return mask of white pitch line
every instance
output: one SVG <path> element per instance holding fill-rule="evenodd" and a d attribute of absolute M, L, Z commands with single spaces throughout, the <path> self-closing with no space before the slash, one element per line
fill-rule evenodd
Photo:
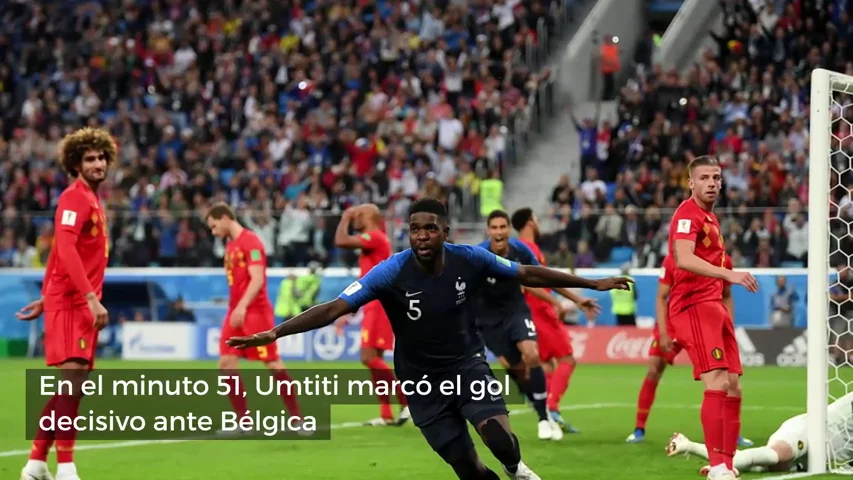
<path fill-rule="evenodd" d="M 762 477 L 762 480 L 785 480 L 790 479 L 805 478 L 818 475 L 820 474 L 804 473 L 792 473 L 790 474 L 786 474 L 778 476 L 768 477 Z"/>
<path fill-rule="evenodd" d="M 75 452 L 94 450 L 128 448 L 152 445 L 185 443 L 191 441 L 197 441 L 201 439 L 164 439 L 137 440 L 103 443 L 76 445 Z M 594 403 L 590 404 L 567 405 L 560 407 L 562 411 L 592 410 L 626 408 L 636 408 L 636 403 Z M 796 411 L 802 410 L 802 408 L 781 406 L 771 407 L 743 406 L 742 410 L 773 410 Z M 700 405 L 676 404 L 665 404 L 663 405 L 655 405 L 655 408 L 682 409 L 699 409 Z M 30 454 L 30 449 L 25 450 L 18 450 L 0 451 L 0 458 L 7 457 L 25 456 Z M 347 422 L 331 425 L 330 429 L 347 429 L 365 426 L 363 422 Z M 531 408 L 509 410 L 511 415 L 523 415 L 532 413 Z M 772 477 L 776 478 L 797 478 L 795 477 Z"/>

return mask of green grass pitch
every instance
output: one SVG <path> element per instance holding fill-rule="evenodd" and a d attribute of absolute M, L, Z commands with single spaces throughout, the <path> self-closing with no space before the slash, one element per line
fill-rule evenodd
<path fill-rule="evenodd" d="M 79 442 L 75 460 L 83 480 L 149 480 L 153 479 L 194 480 L 252 478 L 354 480 L 455 478 L 451 470 L 431 450 L 411 423 L 402 428 L 355 427 L 335 429 L 329 441 L 259 441 L 249 440 L 164 443 L 142 442 L 130 445 L 113 441 Z M 661 480 L 696 478 L 703 461 L 697 458 L 668 458 L 663 451 L 669 436 L 677 430 L 696 440 L 702 439 L 698 408 L 703 390 L 687 368 L 672 368 L 664 375 L 647 428 L 645 444 L 624 444 L 633 427 L 636 397 L 646 368 L 642 366 L 613 366 L 579 365 L 563 402 L 563 415 L 582 432 L 566 436 L 562 442 L 544 442 L 537 440 L 535 418 L 525 405 L 514 406 L 510 424 L 521 442 L 523 460 L 545 480 L 571 478 L 576 480 L 632 478 Z M 761 445 L 784 420 L 805 410 L 805 369 L 749 368 L 744 378 L 743 434 Z M 24 371 L 29 368 L 43 368 L 40 360 L 7 360 L 0 363 L 0 379 L 3 392 L 0 419 L 0 479 L 17 479 L 30 445 L 24 436 Z M 99 361 L 98 368 L 142 369 L 149 368 L 214 368 L 211 362 L 147 362 Z M 336 406 L 333 411 L 333 423 L 357 422 L 378 416 L 377 406 Z M 501 471 L 492 456 L 475 435 L 479 455 L 493 470 Z M 291 364 L 291 369 L 332 368 L 333 364 Z M 834 478 L 824 475 L 813 479 Z M 757 474 L 743 477 L 760 478 Z"/>

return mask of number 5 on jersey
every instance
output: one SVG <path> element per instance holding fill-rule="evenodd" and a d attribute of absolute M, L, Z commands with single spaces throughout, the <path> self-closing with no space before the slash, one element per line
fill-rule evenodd
<path fill-rule="evenodd" d="M 410 320 L 415 321 L 419 320 L 422 315 L 422 311 L 419 306 L 420 299 L 409 299 L 409 305 L 408 309 L 407 314 Z"/>

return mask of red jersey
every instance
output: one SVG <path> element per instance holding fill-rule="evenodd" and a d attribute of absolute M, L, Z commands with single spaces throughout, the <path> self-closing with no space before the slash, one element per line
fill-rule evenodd
<path fill-rule="evenodd" d="M 247 311 L 255 311 L 272 308 L 267 289 L 267 280 L 266 275 L 267 259 L 264 246 L 258 235 L 245 228 L 240 235 L 227 243 L 225 252 L 224 263 L 229 289 L 229 310 L 233 310 L 238 304 L 245 293 L 250 281 L 249 266 L 261 265 L 264 269 L 263 286 L 247 308 Z"/>
<path fill-rule="evenodd" d="M 46 311 L 72 309 L 86 304 L 85 295 L 93 291 L 100 300 L 102 295 L 105 272 L 108 263 L 109 251 L 109 239 L 104 210 L 95 192 L 82 180 L 72 182 L 60 195 L 54 219 L 55 231 L 55 242 L 47 263 L 43 288 L 44 307 Z"/>
<path fill-rule="evenodd" d="M 361 240 L 361 253 L 359 257 L 359 265 L 361 272 L 361 277 L 363 277 L 372 269 L 377 265 L 391 256 L 391 243 L 387 235 L 382 230 L 376 230 L 363 233 L 359 236 Z"/>
<path fill-rule="evenodd" d="M 551 309 L 553 308 L 551 304 L 546 301 L 536 297 L 529 293 L 525 293 L 526 302 L 530 308 L 534 310 Z M 536 243 L 527 240 L 519 239 L 522 242 L 529 247 L 537 261 L 544 266 L 546 265 L 545 257 Z M 543 289 L 549 294 L 551 294 L 551 289 Z"/>
<path fill-rule="evenodd" d="M 725 253 L 725 245 L 718 221 L 714 213 L 704 210 L 692 198 L 683 202 L 676 211 L 671 221 L 669 235 L 669 251 L 673 253 L 675 240 L 689 240 L 695 243 L 694 255 L 713 265 L 725 268 L 728 257 Z M 675 269 L 669 303 L 670 318 L 692 305 L 709 301 L 721 301 L 724 284 L 723 280 L 694 274 L 681 269 Z"/>

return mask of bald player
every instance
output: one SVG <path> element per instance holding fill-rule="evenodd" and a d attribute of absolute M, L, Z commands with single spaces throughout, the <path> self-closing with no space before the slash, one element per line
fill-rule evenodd
<path fill-rule="evenodd" d="M 352 207 L 344 211 L 335 233 L 335 244 L 337 248 L 356 249 L 362 250 L 359 257 L 360 279 L 377 265 L 391 256 L 391 243 L 383 228 L 384 220 L 379 208 L 373 204 L 365 204 Z M 394 373 L 384 360 L 384 351 L 393 349 L 394 335 L 390 322 L 380 302 L 376 300 L 364 306 L 361 330 L 361 361 L 370 371 L 375 386 L 384 383 L 390 387 L 396 379 Z M 391 406 L 389 394 L 377 395 L 380 405 L 380 417 L 366 423 L 371 426 L 399 426 L 405 423 L 410 417 L 406 399 L 401 390 L 396 392 L 402 410 L 399 418 L 395 419 Z M 360 234 L 350 235 L 350 226 Z"/>

